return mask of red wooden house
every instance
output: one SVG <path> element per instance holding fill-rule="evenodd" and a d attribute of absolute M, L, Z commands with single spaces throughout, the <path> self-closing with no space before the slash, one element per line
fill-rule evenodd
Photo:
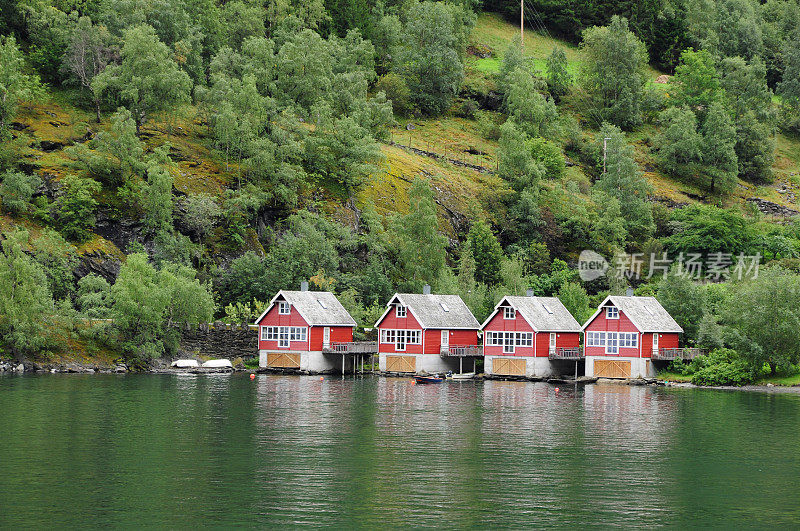
<path fill-rule="evenodd" d="M 550 357 L 566 358 L 577 357 L 579 350 L 581 326 L 556 297 L 506 296 L 497 305 L 494 311 L 482 326 L 484 333 L 484 370 L 486 374 L 538 377 L 550 376 L 554 372 Z"/>
<path fill-rule="evenodd" d="M 388 372 L 423 372 L 435 373 L 459 369 L 459 357 L 480 355 L 478 340 L 479 324 L 459 295 L 421 294 L 404 294 L 396 293 L 387 304 L 387 309 L 374 326 L 379 330 L 378 354 L 380 370 Z"/>
<path fill-rule="evenodd" d="M 254 323 L 259 327 L 259 368 L 270 368 L 296 369 L 309 372 L 324 372 L 343 368 L 344 359 L 334 354 L 335 344 L 352 342 L 355 322 L 333 293 L 309 291 L 289 291 L 281 290 L 270 302 L 268 307 Z"/>
<path fill-rule="evenodd" d="M 678 349 L 679 335 L 684 331 L 654 297 L 618 296 L 610 296 L 605 299 L 596 312 L 583 326 L 587 376 L 619 378 L 638 378 L 655 376 L 655 371 L 652 365 L 653 352 L 657 354 L 665 349 Z"/>

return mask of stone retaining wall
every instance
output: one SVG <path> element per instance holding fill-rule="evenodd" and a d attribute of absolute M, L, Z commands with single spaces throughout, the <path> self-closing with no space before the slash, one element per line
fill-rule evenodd
<path fill-rule="evenodd" d="M 247 324 L 239 325 L 231 325 L 218 322 L 216 323 L 202 323 L 198 325 L 187 327 L 181 330 L 180 357 L 200 355 L 216 359 L 221 358 L 234 359 L 238 357 L 245 358 L 258 356 L 258 339 L 257 330 L 250 329 Z"/>

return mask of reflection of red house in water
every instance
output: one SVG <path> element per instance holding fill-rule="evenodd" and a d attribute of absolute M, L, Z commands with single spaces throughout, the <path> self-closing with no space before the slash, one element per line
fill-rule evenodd
<path fill-rule="evenodd" d="M 353 339 L 353 331 L 356 323 L 334 294 L 329 292 L 301 291 L 288 291 L 282 290 L 272 300 L 269 306 L 256 321 L 259 331 L 259 368 L 297 369 L 312 372 L 318 372 L 342 369 L 343 358 L 335 353 L 333 348 L 336 344 L 351 343 Z"/>
<path fill-rule="evenodd" d="M 603 302 L 597 311 L 584 325 L 584 349 L 586 360 L 586 376 L 621 378 L 635 378 L 655 376 L 655 371 L 652 365 L 652 358 L 665 351 L 670 351 L 678 348 L 679 335 L 684 331 L 654 297 L 616 296 L 609 296 Z"/>
<path fill-rule="evenodd" d="M 564 306 L 559 299 L 554 297 L 514 296 L 506 296 L 497 305 L 494 311 L 482 326 L 484 333 L 484 370 L 486 374 L 537 377 L 550 376 L 554 372 L 551 359 L 578 359 L 581 326 Z"/>
<path fill-rule="evenodd" d="M 458 358 L 479 356 L 478 337 L 479 324 L 462 299 L 456 295 L 429 294 L 427 286 L 424 294 L 395 294 L 387 304 L 387 309 L 374 326 L 379 330 L 378 354 L 380 370 L 388 372 L 425 372 L 433 373 L 459 369 Z"/>

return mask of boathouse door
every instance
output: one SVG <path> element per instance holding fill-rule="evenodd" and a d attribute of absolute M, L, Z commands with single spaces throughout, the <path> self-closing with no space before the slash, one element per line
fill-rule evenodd
<path fill-rule="evenodd" d="M 323 348 L 329 348 L 330 346 L 330 327 L 324 327 L 323 332 Z"/>
<path fill-rule="evenodd" d="M 549 352 L 550 354 L 554 354 L 556 350 L 556 333 L 550 333 Z"/>
<path fill-rule="evenodd" d="M 654 332 L 653 336 L 652 349 L 653 354 L 657 355 L 658 354 L 659 344 L 659 334 Z"/>
<path fill-rule="evenodd" d="M 441 333 L 441 347 L 443 350 L 449 348 L 449 331 L 447 330 L 442 330 Z"/>

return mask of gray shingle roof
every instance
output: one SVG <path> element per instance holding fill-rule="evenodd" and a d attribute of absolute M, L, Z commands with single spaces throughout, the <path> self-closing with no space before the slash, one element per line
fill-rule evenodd
<path fill-rule="evenodd" d="M 507 296 L 499 303 L 498 308 L 506 300 L 536 331 L 553 332 L 580 332 L 582 327 L 557 297 L 548 297 Z"/>
<path fill-rule="evenodd" d="M 398 293 L 390 300 L 389 305 L 396 299 L 406 306 L 420 323 L 423 328 L 436 329 L 480 329 L 480 324 L 463 301 L 458 295 L 424 294 L 402 294 Z"/>
<path fill-rule="evenodd" d="M 621 310 L 641 332 L 683 332 L 683 330 L 671 316 L 654 297 L 624 296 L 609 296 L 604 305 L 607 306 L 609 302 Z"/>
<path fill-rule="evenodd" d="M 271 300 L 270 309 L 277 300 L 286 300 L 297 310 L 310 326 L 356 326 L 356 322 L 342 305 L 334 294 L 330 292 L 308 291 L 290 291 L 282 290 Z M 270 308 L 268 308 L 256 322 L 260 321 Z"/>

